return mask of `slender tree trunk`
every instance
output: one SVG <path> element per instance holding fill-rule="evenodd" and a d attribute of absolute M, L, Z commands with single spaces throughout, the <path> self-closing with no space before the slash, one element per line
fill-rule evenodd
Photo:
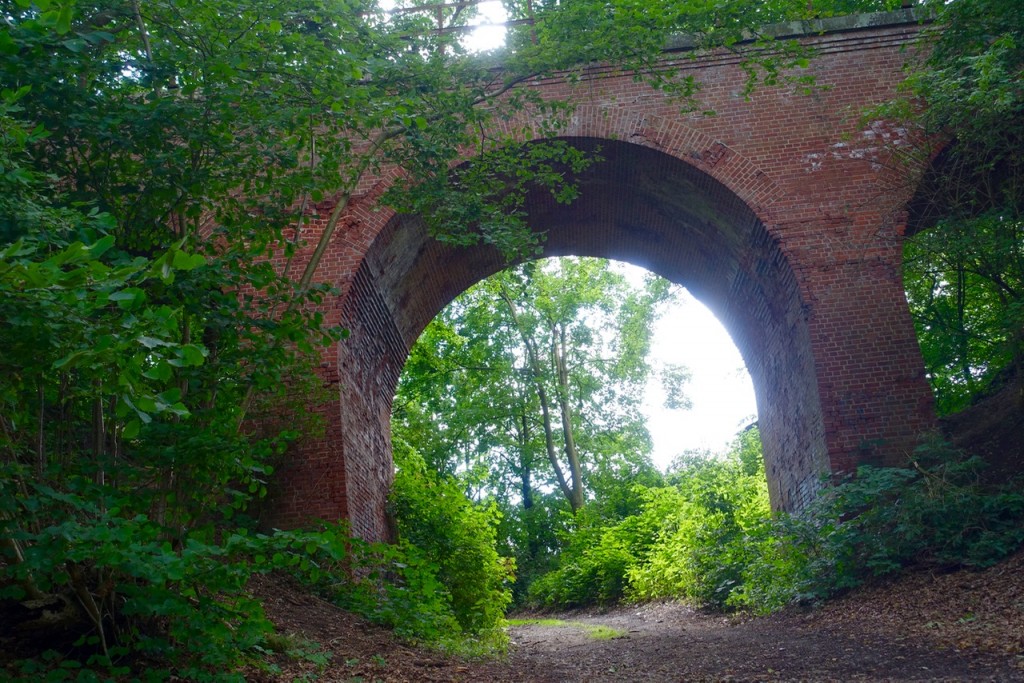
<path fill-rule="evenodd" d="M 534 495 L 532 487 L 532 471 L 531 460 L 529 452 L 529 422 L 528 415 L 524 412 L 519 416 L 520 426 L 520 435 L 519 433 L 520 449 L 519 457 L 520 463 L 520 482 L 522 501 L 522 505 L 525 510 L 531 509 L 534 505 Z"/>
<path fill-rule="evenodd" d="M 545 436 L 546 453 L 554 471 L 560 489 L 572 507 L 574 514 L 578 508 L 574 504 L 574 493 L 565 477 L 555 448 L 549 401 L 542 377 L 539 372 L 539 362 L 537 362 L 536 352 L 527 350 L 532 360 L 531 364 L 536 367 L 534 376 L 536 389 L 541 406 L 543 425 Z"/>
<path fill-rule="evenodd" d="M 576 498 L 573 489 L 566 480 L 555 448 L 550 410 L 550 404 L 544 383 L 539 356 L 536 346 L 536 341 L 524 327 L 514 302 L 509 292 L 501 286 L 500 295 L 508 308 L 514 324 L 522 339 L 527 351 L 527 358 L 536 392 L 540 403 L 547 455 L 554 471 L 559 488 L 570 504 L 574 513 L 579 509 L 574 502 Z"/>
<path fill-rule="evenodd" d="M 524 527 L 526 534 L 526 556 L 530 562 L 541 556 L 541 545 L 537 531 L 536 520 L 530 511 L 535 507 L 535 499 L 532 484 L 532 454 L 530 445 L 531 433 L 529 416 L 525 408 L 518 417 L 518 432 L 519 452 L 518 471 L 522 501 Z"/>
<path fill-rule="evenodd" d="M 973 374 L 971 368 L 970 351 L 966 326 L 966 273 L 962 258 L 957 266 L 956 298 L 957 312 L 957 328 L 956 332 L 961 375 L 967 387 L 968 393 L 973 395 L 975 391 Z"/>
<path fill-rule="evenodd" d="M 575 512 L 584 506 L 582 475 L 579 453 L 575 442 L 566 358 L 567 348 L 566 331 L 563 325 L 554 325 L 552 331 L 552 355 L 556 370 L 558 395 L 561 413 L 561 418 L 566 456 L 569 464 L 571 481 L 571 489 L 570 504 Z"/>

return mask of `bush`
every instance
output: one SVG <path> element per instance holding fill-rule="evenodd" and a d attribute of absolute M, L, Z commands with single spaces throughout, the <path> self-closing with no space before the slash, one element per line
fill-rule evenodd
<path fill-rule="evenodd" d="M 496 548 L 496 529 L 499 513 L 495 505 L 477 505 L 469 501 L 457 481 L 440 475 L 426 467 L 422 457 L 408 444 L 396 440 L 394 451 L 397 470 L 389 507 L 396 521 L 400 539 L 406 548 L 412 548 L 436 569 L 437 580 L 445 587 L 455 619 L 464 631 L 476 634 L 498 627 L 511 600 L 510 582 L 514 567 L 498 555 Z"/>
<path fill-rule="evenodd" d="M 546 607 L 571 607 L 613 604 L 619 602 L 625 595 L 628 571 L 636 562 L 635 556 L 626 546 L 621 537 L 622 524 L 605 531 L 597 545 L 584 551 L 570 549 L 563 557 L 560 567 L 536 579 L 530 586 L 528 595 L 530 603 Z"/>
<path fill-rule="evenodd" d="M 69 480 L 62 492 L 34 481 L 27 490 L 8 497 L 10 488 L 0 485 L 0 519 L 8 519 L 15 506 L 30 508 L 37 517 L 52 522 L 35 530 L 0 522 L 0 533 L 19 547 L 20 560 L 2 567 L 0 578 L 0 608 L 17 615 L 20 605 L 66 606 L 61 622 L 44 623 L 45 612 L 37 625 L 47 627 L 47 645 L 62 650 L 27 654 L 23 658 L 5 662 L 6 674 L 31 678 L 46 675 L 48 680 L 63 680 L 59 672 L 78 671 L 78 680 L 107 680 L 146 670 L 152 679 L 171 678 L 200 681 L 243 680 L 234 672 L 246 657 L 257 656 L 273 634 L 273 626 L 264 615 L 261 606 L 245 592 L 250 575 L 278 570 L 311 573 L 318 558 L 344 556 L 347 538 L 333 530 L 321 532 L 278 532 L 271 536 L 247 533 L 244 529 L 179 534 L 180 544 L 167 541 L 167 529 L 144 514 L 130 513 L 131 497 L 120 496 L 88 479 Z M 13 481 L 0 478 L 1 485 Z"/>
<path fill-rule="evenodd" d="M 730 455 L 724 459 L 684 458 L 677 463 L 676 471 L 669 476 L 670 486 L 634 487 L 641 501 L 639 513 L 612 525 L 578 529 L 561 555 L 559 568 L 536 581 L 530 588 L 531 602 L 548 607 L 566 607 L 660 598 L 691 598 L 703 604 L 724 607 L 743 583 L 744 574 L 759 546 L 769 515 L 768 500 L 756 429 L 739 436 Z"/>
<path fill-rule="evenodd" d="M 761 533 L 770 513 L 763 470 L 758 463 L 746 463 L 738 449 L 726 460 L 688 460 L 674 476 L 676 483 L 675 489 L 656 494 L 659 500 L 645 511 L 663 520 L 657 541 L 644 561 L 636 565 L 630 573 L 631 596 L 638 599 L 669 597 L 688 597 L 702 604 L 720 607 L 726 606 L 733 592 L 739 588 L 757 545 L 753 540 Z"/>
<path fill-rule="evenodd" d="M 773 524 L 771 542 L 761 544 L 762 550 L 748 572 L 746 586 L 735 598 L 733 603 L 765 611 L 793 601 L 823 599 L 876 578 L 891 575 L 915 565 L 947 568 L 984 568 L 997 562 L 1024 544 L 1024 491 L 1017 481 L 990 490 L 983 487 L 979 476 L 985 464 L 980 459 L 963 454 L 944 442 L 935 440 L 920 446 L 906 468 L 859 467 L 855 477 L 825 491 L 800 517 L 781 517 Z"/>
<path fill-rule="evenodd" d="M 828 489 L 800 515 L 770 515 L 764 472 L 751 454 L 749 434 L 726 460 L 683 458 L 670 478 L 673 486 L 642 489 L 644 500 L 640 513 L 612 526 L 578 530 L 561 557 L 558 569 L 537 580 L 530 590 L 532 602 L 553 608 L 660 598 L 687 598 L 708 606 L 768 612 L 794 602 L 824 599 L 871 580 L 914 566 L 981 568 L 993 564 L 1024 544 L 1024 490 L 1017 482 L 990 491 L 980 484 L 983 463 L 937 440 L 922 445 L 906 468 L 860 467 L 854 477 Z"/>

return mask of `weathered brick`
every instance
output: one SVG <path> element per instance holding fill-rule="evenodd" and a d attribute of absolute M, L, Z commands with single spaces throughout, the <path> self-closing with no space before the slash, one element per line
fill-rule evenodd
<path fill-rule="evenodd" d="M 593 68 L 573 87 L 553 77 L 530 85 L 546 97 L 578 96 L 580 103 L 563 134 L 584 149 L 600 148 L 605 160 L 580 176 L 581 197 L 568 208 L 537 192 L 527 202 L 531 224 L 547 233 L 544 255 L 593 255 L 632 261 L 687 287 L 718 315 L 741 352 L 754 381 L 772 502 L 777 509 L 799 509 L 814 495 L 823 474 L 851 469 L 861 462 L 898 463 L 935 423 L 931 396 L 901 284 L 901 255 L 906 203 L 916 180 L 916 169 L 900 166 L 881 143 L 888 129 L 859 124 L 861 108 L 892 96 L 918 25 L 908 22 L 806 37 L 820 52 L 809 67 L 823 87 L 808 96 L 785 84 L 743 95 L 745 77 L 736 56 L 724 53 L 678 64 L 705 85 L 705 106 L 719 113 L 713 117 L 679 113 L 678 104 L 613 68 Z M 496 253 L 485 248 L 452 249 L 430 240 L 415 217 L 401 216 L 375 204 L 385 188 L 401 178 L 397 168 L 364 178 L 343 227 L 335 236 L 321 274 L 343 294 L 329 304 L 329 317 L 349 327 L 352 336 L 326 355 L 323 376 L 337 387 L 337 401 L 322 410 L 329 427 L 324 438 L 305 441 L 282 472 L 272 524 L 288 526 L 313 518 L 348 518 L 355 533 L 372 540 L 386 537 L 385 498 L 391 480 L 390 413 L 396 384 L 410 348 L 427 323 L 460 292 L 504 266 Z M 320 217 L 303 227 L 307 259 L 332 202 L 322 203 Z M 523 129 L 525 120 L 505 123 L 506 132 Z"/>

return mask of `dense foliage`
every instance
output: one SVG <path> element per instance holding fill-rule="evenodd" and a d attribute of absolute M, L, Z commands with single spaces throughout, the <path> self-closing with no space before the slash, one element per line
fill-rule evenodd
<path fill-rule="evenodd" d="M 245 529 L 250 502 L 264 493 L 274 462 L 298 432 L 318 427 L 298 413 L 287 429 L 261 429 L 258 420 L 241 429 L 243 416 L 258 418 L 268 409 L 288 415 L 290 390 L 318 394 L 310 369 L 315 348 L 340 338 L 312 312 L 325 288 L 309 287 L 299 293 L 284 285 L 264 258 L 263 240 L 228 207 L 202 237 L 195 227 L 210 208 L 208 192 L 222 195 L 232 182 L 211 159 L 230 148 L 230 120 L 215 120 L 193 102 L 154 96 L 152 83 L 129 75 L 132 46 L 89 22 L 117 29 L 95 15 L 80 26 L 72 4 L 7 7 L 0 59 L 4 82 L 18 87 L 3 90 L 3 245 L 0 264 L 2 442 L 0 446 L 0 589 L 5 625 L 36 636 L 56 653 L 43 664 L 27 659 L 20 672 L 84 666 L 93 672 L 125 673 L 141 659 L 174 662 L 179 674 L 198 679 L 207 671 L 227 671 L 271 629 L 241 589 L 256 565 L 285 567 L 296 559 L 289 537 L 259 537 Z M 267 288 L 259 301 L 238 295 L 244 287 Z M 185 129 L 198 133 L 193 149 L 179 142 Z M 218 162 L 243 166 L 239 157 Z"/>
<path fill-rule="evenodd" d="M 973 398 L 1005 381 L 1007 374 L 1021 375 L 1024 365 L 1024 153 L 1024 16 L 1015 0 L 964 0 L 933 5 L 942 30 L 935 33 L 929 58 L 912 70 L 906 85 L 909 99 L 889 105 L 884 114 L 899 117 L 945 147 L 930 168 L 913 206 L 918 232 L 905 246 L 905 282 L 928 369 L 941 413 L 953 412 L 969 404 Z"/>
<path fill-rule="evenodd" d="M 642 286 L 634 286 L 607 261 L 595 259 L 562 259 L 532 263 L 500 273 L 464 293 L 432 322 L 413 349 L 396 398 L 393 429 L 397 449 L 414 443 L 432 470 L 458 479 L 466 492 L 476 499 L 493 501 L 503 512 L 498 534 L 502 552 L 518 566 L 516 590 L 520 595 L 531 578 L 547 569 L 562 530 L 577 526 L 580 518 L 618 519 L 636 509 L 636 502 L 623 492 L 622 481 L 649 481 L 658 477 L 648 456 L 651 446 L 640 409 L 645 383 L 651 373 L 647 359 L 652 321 L 669 293 L 667 281 L 652 277 Z M 684 374 L 676 373 L 673 388 L 679 397 Z"/>
<path fill-rule="evenodd" d="M 0 628 L 37 634 L 47 653 L 2 652 L 5 676 L 90 680 L 139 673 L 195 679 L 231 678 L 234 665 L 270 646 L 271 626 L 243 590 L 252 572 L 287 571 L 417 639 L 493 629 L 508 599 L 508 569 L 490 544 L 497 537 L 522 574 L 557 561 L 557 578 L 538 581 L 537 598 L 557 604 L 681 594 L 714 603 L 764 607 L 831 592 L 914 561 L 983 565 L 1020 543 L 1021 498 L 1012 489 L 984 496 L 974 480 L 975 462 L 919 457 L 913 469 L 864 472 L 822 500 L 817 517 L 767 524 L 757 463 L 741 453 L 714 463 L 682 462 L 666 486 L 645 460 L 645 436 L 628 409 L 607 408 L 584 430 L 580 408 L 630 393 L 608 378 L 638 375 L 646 304 L 638 298 L 623 325 L 640 328 L 603 375 L 573 375 L 569 419 L 592 466 L 524 488 L 531 474 L 495 478 L 474 456 L 493 447 L 517 458 L 516 443 L 496 443 L 515 429 L 477 429 L 456 458 L 429 445 L 429 420 L 410 439 L 438 475 L 407 451 L 392 504 L 403 543 L 393 547 L 365 545 L 336 526 L 301 532 L 257 534 L 258 502 L 289 442 L 319 427 L 305 407 L 319 396 L 317 350 L 344 337 L 318 313 L 331 288 L 318 282 L 318 262 L 364 173 L 394 163 L 407 174 L 384 201 L 422 215 L 437 236 L 457 244 L 490 243 L 509 254 L 530 255 L 536 243 L 518 208 L 528 189 L 539 187 L 568 202 L 576 191 L 559 173 L 594 161 L 557 142 L 524 149 L 488 124 L 527 111 L 554 135 L 570 106 L 540 103 L 512 87 L 529 78 L 610 58 L 679 98 L 680 106 L 700 110 L 698 84 L 652 65 L 672 31 L 693 33 L 702 47 L 732 46 L 763 21 L 886 7 L 884 2 L 637 3 L 633 1 L 511 4 L 512 17 L 533 19 L 512 32 L 502 64 L 466 53 L 454 33 L 434 32 L 433 13 L 385 12 L 372 2 L 305 0 L 290 3 L 107 0 L 14 0 L 0 3 L 0 617 Z M 1008 365 L 1021 365 L 1021 15 L 1014 0 L 961 0 L 933 5 L 941 23 L 933 55 L 910 79 L 911 94 L 928 105 L 920 125 L 955 140 L 941 162 L 939 224 L 909 247 L 908 286 L 942 407 L 954 408 Z M 809 55 L 790 43 L 741 54 L 753 85 L 780 80 Z M 440 330 L 454 346 L 538 330 L 553 319 L 539 307 L 530 326 L 481 321 L 476 336 Z M 326 229 L 302 272 L 293 263 L 313 207 L 330 207 Z M 505 495 L 504 517 L 455 495 L 466 483 L 480 499 L 484 481 Z M 521 390 L 547 372 L 522 373 L 524 355 L 480 357 L 509 367 Z M 518 416 L 497 391 L 490 413 Z M 466 20 L 461 8 L 442 11 L 446 27 Z"/>
<path fill-rule="evenodd" d="M 511 598 L 509 586 L 514 565 L 500 558 L 496 549 L 496 529 L 500 513 L 494 504 L 474 505 L 466 496 L 458 480 L 442 475 L 427 467 L 421 456 L 412 448 L 403 444 L 396 444 L 395 454 L 396 474 L 391 501 L 391 511 L 397 522 L 399 539 L 423 551 L 427 559 L 437 567 L 437 577 L 449 593 L 452 610 L 462 629 L 473 634 L 494 628 L 500 624 Z"/>
<path fill-rule="evenodd" d="M 861 467 L 851 479 L 827 490 L 801 517 L 780 517 L 769 530 L 770 543 L 761 545 L 762 550 L 751 566 L 747 583 L 736 596 L 735 604 L 768 610 L 794 601 L 825 598 L 876 578 L 898 573 L 908 567 L 975 568 L 990 566 L 1024 544 L 1024 481 L 1015 481 L 994 487 L 980 478 L 985 466 L 981 460 L 958 451 L 938 440 L 921 445 L 905 468 Z"/>
<path fill-rule="evenodd" d="M 703 603 L 724 606 L 733 592 L 742 586 L 743 573 L 758 551 L 757 539 L 770 519 L 766 482 L 760 454 L 760 437 L 755 427 L 741 433 L 726 456 L 718 458 L 703 454 L 680 457 L 664 481 L 654 485 L 628 484 L 641 504 L 636 513 L 609 524 L 598 519 L 592 526 L 578 529 L 560 555 L 558 569 L 532 583 L 530 599 L 543 606 L 574 606 L 669 597 L 693 599 Z"/>
<path fill-rule="evenodd" d="M 706 606 L 770 611 L 795 602 L 823 599 L 864 583 L 915 566 L 980 568 L 993 564 L 1024 544 L 1024 486 L 1019 482 L 994 489 L 981 483 L 982 462 L 939 442 L 924 444 L 906 468 L 860 468 L 855 477 L 830 488 L 799 516 L 770 515 L 757 430 L 744 431 L 725 458 L 683 458 L 661 487 L 639 487 L 643 505 L 639 512 L 619 522 L 579 530 L 561 556 L 558 568 L 533 583 L 530 598 L 541 606 L 565 607 L 657 598 L 688 598 Z"/>

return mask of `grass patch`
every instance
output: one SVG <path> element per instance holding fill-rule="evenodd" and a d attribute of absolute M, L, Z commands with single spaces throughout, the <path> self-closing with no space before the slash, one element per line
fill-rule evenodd
<path fill-rule="evenodd" d="M 509 619 L 507 622 L 509 626 L 520 626 L 533 625 L 551 627 L 570 627 L 579 628 L 585 631 L 592 639 L 599 640 L 607 640 L 624 637 L 627 632 L 601 625 L 590 625 L 575 621 L 566 621 L 558 619 Z"/>
<path fill-rule="evenodd" d="M 577 624 L 587 629 L 589 635 L 592 639 L 599 640 L 610 640 L 626 636 L 626 632 L 606 626 L 600 625 L 593 626 Z"/>

